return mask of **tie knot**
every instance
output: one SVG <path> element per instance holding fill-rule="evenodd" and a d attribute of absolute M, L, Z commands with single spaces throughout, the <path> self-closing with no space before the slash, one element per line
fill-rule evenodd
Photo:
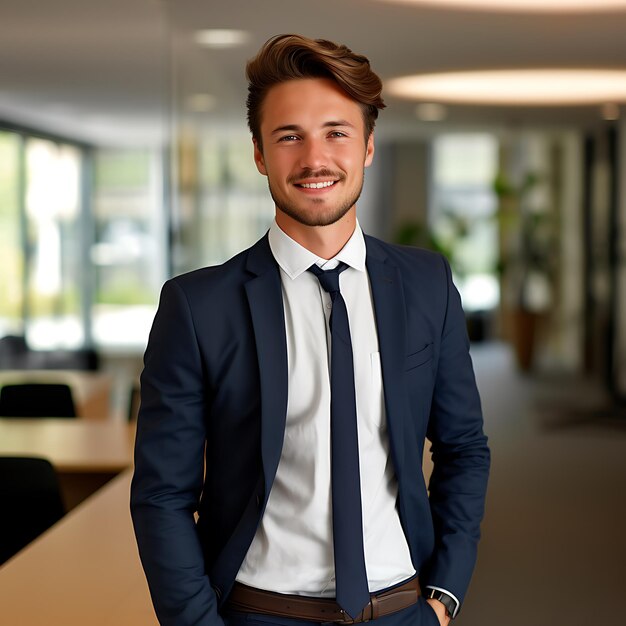
<path fill-rule="evenodd" d="M 316 275 L 323 289 L 331 295 L 334 299 L 333 295 L 340 292 L 339 283 L 339 274 L 349 266 L 342 262 L 341 261 L 336 268 L 329 270 L 323 270 L 315 264 L 310 267 L 308 271 L 309 271 Z"/>

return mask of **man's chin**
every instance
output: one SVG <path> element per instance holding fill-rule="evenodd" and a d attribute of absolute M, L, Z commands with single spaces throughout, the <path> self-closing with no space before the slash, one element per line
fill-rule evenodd
<path fill-rule="evenodd" d="M 350 211 L 351 207 L 330 213 L 322 213 L 313 211 L 309 212 L 298 210 L 294 210 L 276 205 L 277 210 L 285 216 L 302 225 L 309 227 L 324 227 L 333 225 L 339 221 Z"/>
<path fill-rule="evenodd" d="M 306 207 L 293 205 L 287 202 L 277 202 L 275 197 L 273 198 L 278 211 L 295 222 L 308 227 L 323 227 L 330 226 L 338 222 L 348 214 L 355 205 L 359 195 L 355 194 L 353 198 L 341 205 L 328 206 L 326 201 L 319 199 L 313 202 Z"/>

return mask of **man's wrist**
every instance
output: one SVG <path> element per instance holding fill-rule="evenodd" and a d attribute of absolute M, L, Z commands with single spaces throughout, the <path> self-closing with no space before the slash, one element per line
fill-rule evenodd
<path fill-rule="evenodd" d="M 457 599 L 449 592 L 443 589 L 432 587 L 428 587 L 425 591 L 425 596 L 427 600 L 435 601 L 440 604 L 445 608 L 445 613 L 449 619 L 454 619 L 458 613 L 459 603 Z"/>

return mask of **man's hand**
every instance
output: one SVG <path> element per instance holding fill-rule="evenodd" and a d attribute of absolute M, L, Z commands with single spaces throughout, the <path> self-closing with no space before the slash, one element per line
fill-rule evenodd
<path fill-rule="evenodd" d="M 427 599 L 426 601 L 428 602 L 435 612 L 440 622 L 441 626 L 448 626 L 451 620 L 449 616 L 447 615 L 447 611 L 443 603 L 438 600 L 434 599 Z"/>

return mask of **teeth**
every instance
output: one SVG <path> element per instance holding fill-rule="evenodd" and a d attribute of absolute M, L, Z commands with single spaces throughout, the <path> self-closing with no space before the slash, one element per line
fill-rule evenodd
<path fill-rule="evenodd" d="M 336 181 L 324 181 L 326 182 L 312 183 L 304 183 L 300 185 L 301 187 L 306 188 L 316 189 L 328 187 L 332 186 L 335 182 Z"/>

